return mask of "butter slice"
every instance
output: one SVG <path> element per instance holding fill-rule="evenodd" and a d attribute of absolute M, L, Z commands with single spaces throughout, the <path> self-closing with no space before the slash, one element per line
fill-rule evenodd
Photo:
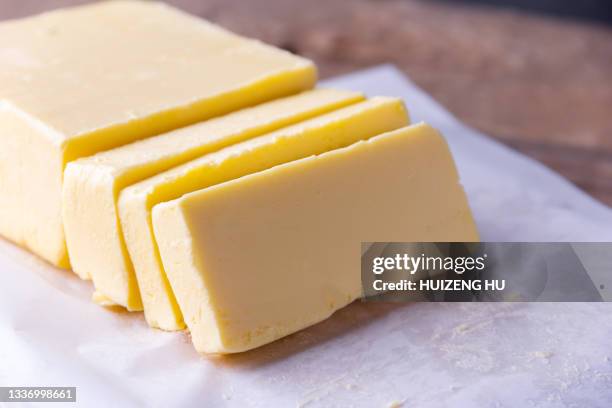
<path fill-rule="evenodd" d="M 478 233 L 447 144 L 437 131 L 425 124 L 418 124 L 378 136 L 351 146 L 293 162 L 192 193 L 175 200 L 159 204 L 153 208 L 153 225 L 163 264 L 198 352 L 231 353 L 252 349 L 314 324 L 361 296 L 360 267 L 360 243 L 368 241 L 477 241 Z"/>
<path fill-rule="evenodd" d="M 145 316 L 150 325 L 168 330 L 184 328 L 183 318 L 163 269 L 152 229 L 151 210 L 155 204 L 177 198 L 184 194 L 277 165 L 351 144 L 359 140 L 368 138 L 380 133 L 405 126 L 410 120 L 403 104 L 399 99 L 380 97 L 352 105 L 307 121 L 228 147 L 162 173 L 122 190 L 118 205 L 122 227 L 130 256 L 134 266 L 143 301 Z"/>
<path fill-rule="evenodd" d="M 0 235 L 26 247 L 53 264 L 64 267 L 69 266 L 61 217 L 61 196 L 62 174 L 65 164 L 72 160 L 245 107 L 311 88 L 316 81 L 316 70 L 311 62 L 275 48 L 233 34 L 160 3 L 139 1 L 113 1 L 52 12 L 24 19 L 0 23 L 0 163 Z"/>
<path fill-rule="evenodd" d="M 131 310 L 142 310 L 142 304 L 132 265 L 125 245 L 116 207 L 116 199 L 122 189 L 141 180 L 215 150 L 360 101 L 364 98 L 360 93 L 327 89 L 319 89 L 276 100 L 140 141 L 71 162 L 66 166 L 63 188 L 63 217 L 70 256 L 73 270 L 83 278 L 92 277 L 97 291 L 96 298 L 123 306 Z"/>

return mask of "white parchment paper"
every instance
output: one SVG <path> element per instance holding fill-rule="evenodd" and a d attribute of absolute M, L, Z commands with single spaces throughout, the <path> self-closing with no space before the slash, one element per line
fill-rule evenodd
<path fill-rule="evenodd" d="M 90 303 L 91 287 L 68 272 L 57 270 L 0 238 L 0 386 L 77 386 L 77 405 L 88 407 L 126 406 L 237 407 L 333 406 L 384 407 L 397 402 L 407 407 L 517 407 L 612 406 L 612 305 L 608 304 L 386 304 L 354 303 L 323 323 L 254 351 L 230 357 L 204 357 L 195 353 L 185 333 L 166 333 L 148 329 L 141 315 L 109 311 Z M 484 241 L 612 241 L 612 210 L 592 199 L 543 166 L 462 125 L 389 65 L 328 81 L 326 85 L 366 91 L 369 95 L 392 95 L 404 98 L 415 122 L 424 120 L 441 130 L 450 144 Z"/>

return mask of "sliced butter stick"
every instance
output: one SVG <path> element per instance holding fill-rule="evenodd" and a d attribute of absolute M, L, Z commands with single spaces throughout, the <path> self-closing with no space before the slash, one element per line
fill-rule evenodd
<path fill-rule="evenodd" d="M 162 267 L 152 230 L 151 209 L 157 203 L 177 198 L 186 193 L 269 168 L 276 165 L 351 144 L 359 140 L 406 125 L 409 119 L 402 102 L 394 98 L 375 98 L 336 111 L 221 150 L 160 174 L 123 190 L 119 198 L 119 213 L 129 253 L 135 268 L 144 306 L 145 316 L 150 325 L 170 330 L 184 327 L 183 319 Z"/>
<path fill-rule="evenodd" d="M 153 225 L 163 264 L 198 352 L 231 353 L 255 348 L 323 320 L 361 295 L 360 270 L 360 242 L 377 241 L 478 241 L 478 233 L 445 140 L 428 125 L 420 124 L 381 135 L 348 147 L 296 161 L 195 192 L 169 202 L 159 204 L 153 208 Z"/>
<path fill-rule="evenodd" d="M 141 300 L 130 260 L 126 250 L 116 209 L 116 198 L 124 187 L 212 151 L 363 100 L 363 95 L 354 92 L 319 89 L 269 102 L 197 124 L 107 151 L 69 163 L 65 171 L 63 189 L 63 216 L 68 247 L 74 271 L 84 278 L 92 277 L 97 290 L 96 298 L 121 305 L 131 310 L 141 310 Z"/>
<path fill-rule="evenodd" d="M 51 263 L 67 268 L 69 264 L 61 216 L 61 191 L 64 166 L 72 160 L 252 105 L 312 88 L 316 80 L 316 70 L 311 62 L 275 48 L 236 35 L 160 3 L 139 1 L 112 1 L 51 12 L 28 18 L 0 23 L 0 235 L 28 248 Z"/>

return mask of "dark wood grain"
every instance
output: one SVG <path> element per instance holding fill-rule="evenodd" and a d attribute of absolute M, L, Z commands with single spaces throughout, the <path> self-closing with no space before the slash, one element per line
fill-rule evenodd
<path fill-rule="evenodd" d="M 489 8 L 457 5 L 432 1 L 404 0 L 177 0 L 169 2 L 237 32 L 275 44 L 314 59 L 320 67 L 322 78 L 385 62 L 394 63 L 462 120 L 512 147 L 537 159 L 554 169 L 600 200 L 612 205 L 612 28 Z M 0 7 L 0 18 L 17 17 L 75 2 L 68 0 L 3 0 Z"/>

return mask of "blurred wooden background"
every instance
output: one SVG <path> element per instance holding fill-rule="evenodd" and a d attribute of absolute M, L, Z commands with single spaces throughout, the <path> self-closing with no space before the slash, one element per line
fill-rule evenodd
<path fill-rule="evenodd" d="M 311 58 L 318 64 L 323 78 L 390 61 L 395 64 L 463 121 L 553 168 L 598 199 L 612 206 L 612 27 L 527 14 L 503 9 L 460 5 L 456 3 L 418 0 L 167 0 L 172 4 L 243 34 L 261 39 Z M 69 4 L 84 3 L 76 0 L 0 0 L 0 19 L 18 17 Z"/>

